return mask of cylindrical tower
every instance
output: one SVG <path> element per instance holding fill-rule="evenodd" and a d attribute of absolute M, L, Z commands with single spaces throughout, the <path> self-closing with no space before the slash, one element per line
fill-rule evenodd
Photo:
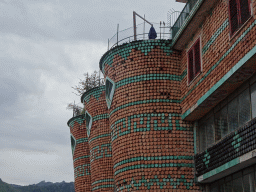
<path fill-rule="evenodd" d="M 105 86 L 101 86 L 92 89 L 83 94 L 81 98 L 82 104 L 83 102 L 86 110 L 85 115 L 86 120 L 87 124 L 86 125 L 89 141 L 90 154 L 91 174 L 92 191 L 114 191 L 113 165 L 112 159 L 111 140 L 110 130 L 109 126 L 108 111 L 106 103 L 105 94 Z"/>
<path fill-rule="evenodd" d="M 70 128 L 70 132 L 71 144 L 73 159 L 74 168 L 75 186 L 75 191 L 78 192 L 87 192 L 91 191 L 90 163 L 88 139 L 86 129 L 86 123 L 83 115 L 82 115 L 71 118 L 67 123 Z"/>
<path fill-rule="evenodd" d="M 193 130 L 192 125 L 181 120 L 180 95 L 180 53 L 172 50 L 170 40 L 149 40 L 145 41 L 136 41 L 131 43 L 118 46 L 108 51 L 100 60 L 100 67 L 106 79 L 106 98 L 109 110 L 109 117 L 111 130 L 112 150 L 114 169 L 115 184 L 118 191 L 165 191 L 169 190 L 174 191 L 193 191 L 198 189 L 194 182 L 193 154 Z"/>

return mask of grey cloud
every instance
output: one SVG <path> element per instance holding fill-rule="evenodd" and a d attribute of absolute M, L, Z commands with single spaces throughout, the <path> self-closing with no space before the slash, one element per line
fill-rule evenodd
<path fill-rule="evenodd" d="M 0 168 L 1 174 L 5 174 L 5 178 L 1 178 L 6 182 L 11 183 L 23 184 L 28 184 L 28 180 L 30 184 L 37 183 L 43 180 L 50 181 L 63 181 L 61 180 L 69 181 L 73 180 L 72 159 L 70 147 L 59 147 L 57 153 L 50 152 L 48 153 L 36 152 L 38 151 L 12 149 L 6 150 L 0 150 Z M 66 155 L 65 159 L 61 158 Z M 72 166 L 66 166 L 70 164 Z M 65 167 L 65 169 L 62 168 Z"/>
<path fill-rule="evenodd" d="M 81 0 L 71 1 L 66 0 L 58 1 L 25 1 L 11 1 L 3 6 L 0 10 L 1 14 L 0 15 L 1 21 L 0 26 L 2 32 L 18 34 L 27 37 L 36 37 L 38 36 L 46 38 L 51 38 L 61 40 L 70 40 L 81 39 L 85 40 L 96 39 L 100 41 L 107 42 L 107 39 L 114 35 L 116 31 L 116 24 L 119 23 L 122 30 L 128 27 L 132 27 L 132 10 L 137 11 L 142 15 L 146 12 L 146 17 L 153 22 L 158 22 L 164 20 L 166 21 L 167 11 L 173 6 L 171 5 L 172 1 L 168 0 L 162 1 L 166 3 L 164 6 L 160 3 L 147 1 L 147 3 L 135 0 L 118 2 L 113 0 L 105 1 L 100 0 L 98 1 Z M 162 12 L 163 8 L 165 9 L 165 13 Z M 130 21 L 125 23 L 124 20 Z M 178 7 L 182 7 L 181 3 Z"/>
<path fill-rule="evenodd" d="M 56 1 L 21 1 L 11 1 L 2 5 L 0 9 L 1 14 L 0 15 L 1 21 L 0 23 L 1 31 L 5 33 L 11 33 L 20 35 L 26 37 L 36 37 L 38 36 L 46 38 L 51 38 L 60 40 L 77 39 L 95 39 L 104 40 L 107 38 L 105 33 L 101 30 L 110 26 L 111 22 L 106 17 L 104 13 L 108 13 L 104 6 L 94 7 L 94 9 L 88 5 L 78 1 L 75 3 L 67 1 L 61 1 L 61 3 Z"/>
<path fill-rule="evenodd" d="M 54 182 L 63 180 L 68 181 L 73 180 L 73 169 L 69 133 L 69 129 L 66 123 L 72 116 L 72 111 L 66 111 L 66 104 L 74 100 L 80 104 L 80 98 L 72 94 L 71 86 L 76 86 L 83 73 L 97 71 L 100 57 L 105 53 L 107 47 L 107 39 L 113 36 L 116 31 L 116 24 L 120 23 L 120 30 L 132 26 L 132 10 L 136 11 L 141 14 L 145 14 L 150 21 L 160 21 L 166 18 L 167 11 L 174 1 L 169 0 L 153 1 L 140 1 L 134 0 L 128 1 L 104 0 L 76 0 L 72 1 L 66 0 L 0 0 L 0 111 L 0 171 L 2 179 L 7 182 L 19 184 L 30 184 L 46 180 Z"/>

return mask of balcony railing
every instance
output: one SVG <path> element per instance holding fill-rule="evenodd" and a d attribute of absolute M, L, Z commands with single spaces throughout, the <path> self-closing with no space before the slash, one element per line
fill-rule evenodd
<path fill-rule="evenodd" d="M 196 154 L 194 158 L 195 160 L 196 176 L 200 176 L 229 162 L 255 149 L 256 149 L 256 117 L 254 119 L 242 126 L 240 128 L 226 136 L 218 142 L 210 147 L 206 150 L 198 154 Z"/>
<path fill-rule="evenodd" d="M 193 8 L 197 2 L 199 0 L 188 0 L 187 4 L 185 6 L 181 12 L 179 16 L 174 24 L 171 28 L 172 34 L 172 39 L 173 39 L 179 30 L 182 26 L 184 22 Z"/>

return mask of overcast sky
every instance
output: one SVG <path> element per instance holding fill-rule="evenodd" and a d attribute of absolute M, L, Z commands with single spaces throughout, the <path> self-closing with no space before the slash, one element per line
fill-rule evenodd
<path fill-rule="evenodd" d="M 159 0 L 155 1 L 143 0 L 132 0 L 126 1 L 118 0 L 17 0 L 0 0 L 0 121 L 0 178 L 5 182 L 15 184 L 25 185 L 37 183 L 43 180 L 53 182 L 74 181 L 73 162 L 71 153 L 69 128 L 66 123 L 72 116 L 72 111 L 66 110 L 67 103 L 75 101 L 80 104 L 80 98 L 72 93 L 72 87 L 78 84 L 79 78 L 83 78 L 83 73 L 87 72 L 91 73 L 99 68 L 99 61 L 101 57 L 107 50 L 107 40 L 115 34 L 118 22 L 121 30 L 132 26 L 132 12 L 135 11 L 142 15 L 146 14 L 146 19 L 152 22 L 167 21 L 167 12 L 172 8 L 178 12 L 184 7 L 184 3 L 177 3 L 173 0 Z"/>

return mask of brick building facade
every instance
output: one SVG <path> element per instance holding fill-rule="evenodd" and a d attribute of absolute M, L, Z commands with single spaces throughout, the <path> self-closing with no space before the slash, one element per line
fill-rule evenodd
<path fill-rule="evenodd" d="M 171 191 L 248 192 L 255 191 L 256 151 L 256 77 L 255 73 L 256 67 L 256 0 L 181 0 L 186 4 L 177 21 L 172 27 L 172 37 L 168 40 L 147 40 L 135 41 L 114 47 L 105 53 L 100 60 L 100 68 L 104 75 L 106 85 L 90 90 L 83 95 L 81 99 L 86 111 L 84 115 L 71 118 L 68 123 L 70 130 L 74 163 L 76 192 L 85 191 Z"/>

